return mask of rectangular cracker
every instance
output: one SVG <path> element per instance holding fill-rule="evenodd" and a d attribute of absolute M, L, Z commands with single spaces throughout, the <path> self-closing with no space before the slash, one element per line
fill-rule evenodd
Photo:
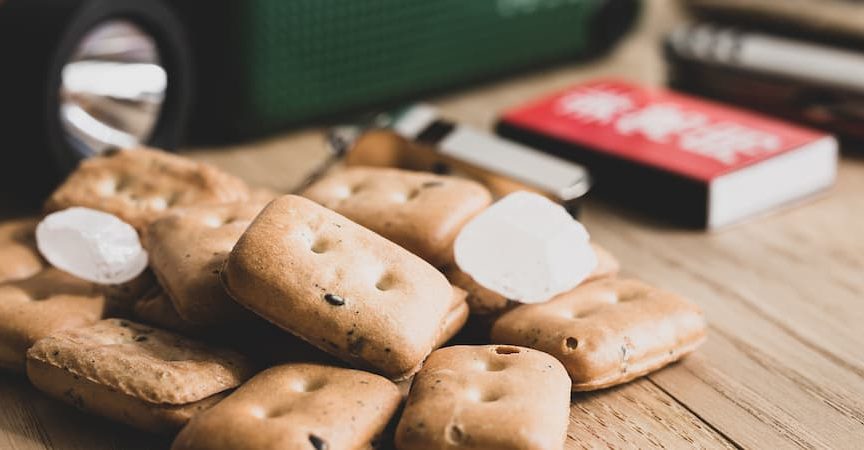
<path fill-rule="evenodd" d="M 493 342 L 505 344 L 522 345 L 544 351 L 558 358 L 566 367 L 573 381 L 573 389 L 579 391 L 599 389 L 627 382 L 664 366 L 695 350 L 706 338 L 706 326 L 702 312 L 697 306 L 680 297 L 635 280 L 625 280 L 612 278 L 595 281 L 558 296 L 546 303 L 520 306 L 502 316 L 494 323 L 491 334 Z"/>
<path fill-rule="evenodd" d="M 230 295 L 240 303 L 275 324 L 329 353 L 353 364 L 368 368 L 392 378 L 406 378 L 415 372 L 435 344 L 452 302 L 453 289 L 441 273 L 420 258 L 373 232 L 305 198 L 288 194 L 270 203 L 244 233 L 229 256 L 222 274 L 222 281 Z"/>
<path fill-rule="evenodd" d="M 145 231 L 145 245 L 149 253 L 151 268 L 173 304 L 178 315 L 186 322 L 199 327 L 210 327 L 227 324 L 236 324 L 244 320 L 251 321 L 253 316 L 233 300 L 225 291 L 219 279 L 219 274 L 230 251 L 251 222 L 264 207 L 264 203 L 231 203 L 218 205 L 206 205 L 177 209 L 150 224 Z"/>
<path fill-rule="evenodd" d="M 341 364 L 337 359 L 289 333 L 260 318 L 258 322 L 245 326 L 239 331 L 231 332 L 231 337 L 226 343 L 238 348 L 243 353 L 270 364 L 292 362 L 320 362 L 335 365 Z M 442 323 L 434 348 L 442 346 L 450 340 L 460 331 L 467 321 L 469 314 L 464 291 L 454 287 L 453 299 L 446 317 Z"/>
<path fill-rule="evenodd" d="M 254 369 L 245 357 L 231 351 L 214 348 L 178 335 L 125 320 L 107 319 L 86 327 L 59 332 L 38 341 L 27 353 L 27 373 L 32 383 L 39 389 L 82 410 L 150 431 L 163 432 L 176 430 L 195 412 L 214 403 L 220 394 L 239 385 L 254 373 Z"/>
<path fill-rule="evenodd" d="M 40 255 L 36 247 L 35 236 L 35 230 L 38 219 L 18 219 L 0 222 L 0 283 L 11 280 L 26 278 L 34 275 L 45 267 L 45 262 Z"/>
<path fill-rule="evenodd" d="M 0 367 L 23 372 L 25 368 L 25 356 L 28 349 L 38 340 L 58 331 L 92 324 L 101 318 L 106 301 L 96 285 L 80 279 L 54 268 L 49 267 L 27 278 L 0 283 Z"/>
<path fill-rule="evenodd" d="M 478 346 L 456 346 L 439 349 L 432 353 L 416 376 L 396 431 L 395 444 L 401 450 L 468 448 L 479 450 L 558 450 L 563 448 L 568 424 L 570 407 L 570 380 L 566 371 L 556 359 L 545 353 L 521 347 L 494 345 Z"/>
<path fill-rule="evenodd" d="M 467 291 L 468 295 L 466 299 L 472 314 L 491 316 L 500 314 L 519 305 L 500 294 L 484 287 L 476 282 L 471 276 L 460 270 L 456 265 L 450 265 L 445 273 L 449 281 Z M 620 269 L 620 265 L 617 259 L 609 252 L 597 244 L 590 243 L 597 257 L 598 265 L 582 284 L 598 279 L 616 276 Z"/>
<path fill-rule="evenodd" d="M 395 385 L 385 378 L 366 372 L 314 364 L 287 364 L 268 369 L 257 375 L 213 408 L 195 418 L 179 433 L 172 446 L 172 450 L 289 449 L 325 450 L 366 448 L 385 427 L 400 403 L 400 395 Z"/>
<path fill-rule="evenodd" d="M 58 187 L 45 203 L 45 211 L 51 212 L 75 206 L 81 206 L 105 211 L 116 215 L 140 231 L 150 222 L 171 208 L 203 204 L 222 203 L 248 200 L 250 194 L 248 186 L 241 180 L 210 165 L 154 149 L 140 148 L 114 151 L 82 161 L 74 172 Z"/>
<path fill-rule="evenodd" d="M 169 434 L 176 432 L 195 415 L 213 406 L 226 396 L 228 392 L 221 392 L 198 401 L 178 405 L 168 404 L 156 404 L 143 401 L 134 397 L 123 395 L 81 377 L 72 376 L 53 365 L 39 361 L 29 361 L 27 367 L 28 377 L 35 386 L 48 395 L 83 411 L 96 414 L 152 433 Z"/>
<path fill-rule="evenodd" d="M 491 204 L 491 196 L 487 189 L 477 182 L 450 176 L 446 176 L 388 168 L 362 167 L 349 167 L 323 178 L 305 190 L 302 195 L 319 203 L 380 234 L 416 254 L 438 268 L 453 262 L 452 246 L 458 232 L 467 221 Z"/>

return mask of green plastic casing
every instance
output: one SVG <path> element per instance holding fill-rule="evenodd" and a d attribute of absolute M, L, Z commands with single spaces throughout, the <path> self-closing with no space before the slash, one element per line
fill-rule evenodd
<path fill-rule="evenodd" d="M 174 0 L 193 42 L 197 76 L 197 100 L 193 120 L 193 134 L 210 139 L 243 137 L 326 116 L 378 106 L 532 66 L 595 54 L 608 46 L 630 26 L 638 8 L 637 0 L 213 0 L 209 1 Z"/>

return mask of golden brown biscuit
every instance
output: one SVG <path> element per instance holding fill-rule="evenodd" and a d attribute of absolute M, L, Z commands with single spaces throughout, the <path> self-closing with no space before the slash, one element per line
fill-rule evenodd
<path fill-rule="evenodd" d="M 195 413 L 215 403 L 225 391 L 234 388 L 250 377 L 254 370 L 246 359 L 237 353 L 213 348 L 177 335 L 124 320 L 108 319 L 87 327 L 58 332 L 37 342 L 27 353 L 27 369 L 30 380 L 39 389 L 82 410 L 153 432 L 168 432 L 177 430 Z"/>
<path fill-rule="evenodd" d="M 75 206 L 81 206 L 105 211 L 116 215 L 139 230 L 171 208 L 201 204 L 223 203 L 248 200 L 249 188 L 243 181 L 212 166 L 158 150 L 141 148 L 137 149 L 120 150 L 85 160 L 48 199 L 45 206 L 46 211 L 51 212 Z"/>
<path fill-rule="evenodd" d="M 243 448 L 261 450 L 324 450 L 368 448 L 371 442 L 385 427 L 400 403 L 400 395 L 395 385 L 385 378 L 367 372 L 314 364 L 288 364 L 271 368 L 257 375 L 212 409 L 194 418 L 178 435 L 172 446 L 172 450 L 226 450 Z"/>
<path fill-rule="evenodd" d="M 270 203 L 247 229 L 230 254 L 221 276 L 228 293 L 237 301 L 273 323 L 329 353 L 353 364 L 372 369 L 391 378 L 406 378 L 415 372 L 435 344 L 452 302 L 454 291 L 442 274 L 420 258 L 391 242 L 336 213 L 302 197 L 286 195 Z"/>
<path fill-rule="evenodd" d="M 318 362 L 330 365 L 342 365 L 340 361 L 287 332 L 262 319 L 258 322 L 245 326 L 242 332 L 226 332 L 221 334 L 231 336 L 224 344 L 233 346 L 245 354 L 269 364 L 274 364 L 292 362 Z M 450 309 L 441 326 L 435 348 L 442 346 L 456 335 L 466 323 L 469 314 L 464 291 L 454 287 L 454 294 Z M 214 334 L 219 334 L 218 330 L 210 330 Z"/>
<path fill-rule="evenodd" d="M 658 369 L 682 357 L 700 345 L 706 337 L 706 327 L 703 315 L 697 306 L 678 296 L 637 281 L 611 278 L 591 282 L 554 298 L 546 303 L 520 306 L 503 315 L 494 323 L 491 334 L 493 342 L 505 344 L 522 345 L 550 353 L 561 361 L 567 369 L 573 381 L 573 389 L 579 391 L 599 389 L 623 383 Z"/>
<path fill-rule="evenodd" d="M 500 314 L 519 305 L 519 303 L 511 301 L 504 296 L 482 286 L 475 281 L 467 274 L 454 265 L 450 265 L 446 272 L 448 280 L 456 286 L 460 287 L 468 292 L 467 302 L 472 314 L 479 315 L 495 315 Z M 592 248 L 597 256 L 598 265 L 582 284 L 598 279 L 615 276 L 620 268 L 618 260 L 609 252 L 598 245 L 591 243 Z"/>
<path fill-rule="evenodd" d="M 538 351 L 514 346 L 487 345 L 483 346 L 454 346 L 437 350 L 431 354 L 415 378 L 403 413 L 396 431 L 396 447 L 401 450 L 439 449 L 516 450 L 559 450 L 563 448 L 568 423 L 570 406 L 570 381 L 564 368 L 554 357 Z"/>
<path fill-rule="evenodd" d="M 150 266 L 173 304 L 177 313 L 186 322 L 199 327 L 208 327 L 253 320 L 253 315 L 232 300 L 221 285 L 219 274 L 230 251 L 248 226 L 265 205 L 257 203 L 231 203 L 218 205 L 207 205 L 178 209 L 167 214 L 149 225 L 145 233 L 145 243 L 150 259 Z"/>
<path fill-rule="evenodd" d="M 320 180 L 304 191 L 303 195 L 382 235 L 421 257 L 438 268 L 453 262 L 452 246 L 457 234 L 465 223 L 491 203 L 491 196 L 488 190 L 477 182 L 450 176 L 446 176 L 388 168 L 350 167 L 332 174 Z"/>
<path fill-rule="evenodd" d="M 131 396 L 127 396 L 89 381 L 85 378 L 70 374 L 51 364 L 31 359 L 27 365 L 28 376 L 33 384 L 48 395 L 58 399 L 82 411 L 96 414 L 149 432 L 167 434 L 175 432 L 183 426 L 189 419 L 213 406 L 226 396 L 228 392 L 221 392 L 198 401 L 183 404 L 149 403 Z"/>
<path fill-rule="evenodd" d="M 455 336 L 467 323 L 470 312 L 466 300 L 468 293 L 460 288 L 453 286 L 453 297 L 449 312 L 442 323 L 439 336 L 434 347 L 437 348 L 442 346 Z"/>
<path fill-rule="evenodd" d="M 27 351 L 37 340 L 58 331 L 92 324 L 101 318 L 105 301 L 97 285 L 80 279 L 54 268 L 49 267 L 28 278 L 0 283 L 0 367 L 23 372 L 25 367 L 25 356 Z"/>
<path fill-rule="evenodd" d="M 43 269 L 46 264 L 40 255 L 36 247 L 35 236 L 35 230 L 38 220 L 34 219 L 18 219 L 0 223 L 0 283 L 5 281 L 26 278 L 35 274 Z"/>

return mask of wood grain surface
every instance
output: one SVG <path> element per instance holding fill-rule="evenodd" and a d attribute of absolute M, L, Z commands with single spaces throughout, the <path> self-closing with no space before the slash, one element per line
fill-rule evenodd
<path fill-rule="evenodd" d="M 864 158 L 847 149 L 842 160 L 838 183 L 828 194 L 802 205 L 712 233 L 682 229 L 593 200 L 587 202 L 583 219 L 593 238 L 620 257 L 626 275 L 638 277 L 691 298 L 705 310 L 710 325 L 709 340 L 697 353 L 677 364 L 629 384 L 600 392 L 573 394 L 567 448 L 864 448 L 864 205 Z M 659 85 L 664 78 L 657 40 L 681 15 L 666 1 L 649 2 L 649 6 L 638 31 L 605 60 L 564 66 L 463 90 L 444 97 L 428 99 L 450 117 L 488 130 L 499 111 L 543 93 L 595 76 L 613 75 Z M 1 374 L 0 385 L 0 449 L 137 449 L 166 448 L 170 440 L 137 432 L 120 425 L 83 415 L 35 392 L 21 376 Z M 216 164 L 256 184 L 288 192 L 327 155 L 321 130 L 308 129 L 261 141 L 220 149 L 190 149 L 189 156 Z"/>

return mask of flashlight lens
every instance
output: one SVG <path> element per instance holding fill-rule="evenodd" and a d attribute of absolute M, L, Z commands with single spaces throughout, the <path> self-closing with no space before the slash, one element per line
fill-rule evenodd
<path fill-rule="evenodd" d="M 167 75 L 161 64 L 159 51 L 154 38 L 132 22 L 114 19 L 101 23 L 84 36 L 70 59 L 62 69 L 59 97 L 59 116 L 67 141 L 84 157 L 95 155 L 114 147 L 133 147 L 147 142 L 158 120 L 167 87 Z"/>

